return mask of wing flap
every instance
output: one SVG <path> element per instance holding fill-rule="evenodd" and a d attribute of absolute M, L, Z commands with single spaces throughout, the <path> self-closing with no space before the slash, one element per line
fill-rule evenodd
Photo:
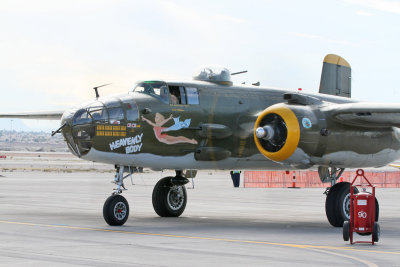
<path fill-rule="evenodd" d="M 29 119 L 50 120 L 60 120 L 64 112 L 65 111 L 42 111 L 40 112 L 29 112 L 9 113 L 0 113 L 0 118 L 10 118 Z"/>
<path fill-rule="evenodd" d="M 400 105 L 395 104 L 391 104 L 354 103 L 349 104 L 339 104 L 331 105 L 325 108 L 324 107 L 324 111 L 330 114 L 331 118 L 345 125 L 371 128 L 382 127 L 400 127 Z"/>

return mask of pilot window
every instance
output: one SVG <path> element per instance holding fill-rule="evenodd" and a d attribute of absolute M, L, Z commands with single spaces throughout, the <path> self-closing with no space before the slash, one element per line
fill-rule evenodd
<path fill-rule="evenodd" d="M 199 104 L 199 100 L 197 88 L 178 86 L 171 86 L 173 85 L 169 86 L 170 100 L 170 104 L 179 104 L 183 105 L 188 104 Z"/>

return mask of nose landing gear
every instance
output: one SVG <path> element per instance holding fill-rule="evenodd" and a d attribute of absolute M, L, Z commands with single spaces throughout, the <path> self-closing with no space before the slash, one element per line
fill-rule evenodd
<path fill-rule="evenodd" d="M 115 178 L 113 182 L 118 186 L 114 190 L 114 191 L 110 197 L 108 197 L 104 204 L 103 209 L 103 216 L 105 220 L 108 224 L 112 226 L 116 226 L 123 225 L 127 220 L 129 216 L 129 205 L 126 199 L 121 195 L 122 191 L 126 189 L 124 185 L 123 180 L 129 176 L 131 176 L 134 170 L 134 168 L 122 166 L 115 166 L 116 170 Z M 128 175 L 124 176 L 124 172 L 128 172 Z"/>

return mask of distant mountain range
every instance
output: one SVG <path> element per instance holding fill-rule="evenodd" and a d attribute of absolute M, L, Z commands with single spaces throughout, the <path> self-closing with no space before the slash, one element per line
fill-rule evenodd
<path fill-rule="evenodd" d="M 10 131 L 11 129 L 16 131 L 35 132 L 41 132 L 39 131 L 50 132 L 55 130 L 59 127 L 60 123 L 59 121 L 32 120 L 10 119 L 0 119 L 0 130 L 3 130 Z"/>

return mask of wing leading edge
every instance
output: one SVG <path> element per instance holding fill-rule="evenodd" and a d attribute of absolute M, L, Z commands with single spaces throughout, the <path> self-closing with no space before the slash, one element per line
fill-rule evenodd
<path fill-rule="evenodd" d="M 50 120 L 60 120 L 64 112 L 65 111 L 43 111 L 41 112 L 29 112 L 9 113 L 0 113 L 0 118 L 10 118 L 29 119 Z"/>

